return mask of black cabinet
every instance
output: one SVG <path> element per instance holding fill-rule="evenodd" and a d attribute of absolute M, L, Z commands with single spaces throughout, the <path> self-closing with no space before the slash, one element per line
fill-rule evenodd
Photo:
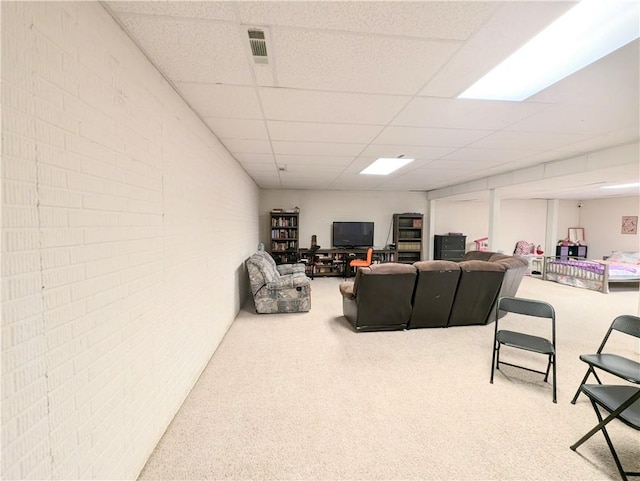
<path fill-rule="evenodd" d="M 587 245 L 574 245 L 572 246 L 556 246 L 556 257 L 572 257 L 587 258 Z"/>
<path fill-rule="evenodd" d="M 466 236 L 460 235 L 434 235 L 434 260 L 440 260 L 461 261 L 465 253 L 466 247 Z"/>

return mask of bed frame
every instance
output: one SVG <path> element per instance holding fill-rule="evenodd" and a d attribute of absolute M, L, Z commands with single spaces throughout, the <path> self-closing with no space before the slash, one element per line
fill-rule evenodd
<path fill-rule="evenodd" d="M 609 264 L 605 262 L 583 259 L 561 258 L 551 256 L 545 257 L 543 269 L 543 279 L 554 281 L 569 285 L 595 290 L 604 293 L 609 293 L 609 284 L 616 282 L 636 282 L 640 281 L 639 277 L 619 279 L 610 279 L 609 274 Z"/>

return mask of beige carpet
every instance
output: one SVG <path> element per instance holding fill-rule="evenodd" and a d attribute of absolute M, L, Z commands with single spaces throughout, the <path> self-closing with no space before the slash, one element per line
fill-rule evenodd
<path fill-rule="evenodd" d="M 301 314 L 255 315 L 252 302 L 245 306 L 144 468 L 139 479 L 260 480 L 524 480 L 575 480 L 620 479 L 602 434 L 598 433 L 575 452 L 568 448 L 598 422 L 584 395 L 575 406 L 569 403 L 586 369 L 577 356 L 596 349 L 614 316 L 638 313 L 638 287 L 614 288 L 612 293 L 604 294 L 526 277 L 517 295 L 545 300 L 556 308 L 558 323 L 558 404 L 553 404 L 550 384 L 543 383 L 540 375 L 505 366 L 489 384 L 493 325 L 389 332 L 355 333 L 343 319 L 337 278 L 316 278 L 312 283 L 312 312 Z M 625 468 L 640 471 L 640 433 L 615 420 L 609 430 Z M 535 368 L 545 368 L 544 357 L 511 351 L 513 356 Z M 615 345 L 636 357 L 633 343 L 615 339 Z"/>

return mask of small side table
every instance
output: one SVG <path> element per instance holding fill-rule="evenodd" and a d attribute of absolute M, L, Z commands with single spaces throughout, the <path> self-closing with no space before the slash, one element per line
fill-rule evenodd
<path fill-rule="evenodd" d="M 544 255 L 527 255 L 526 258 L 528 262 L 528 270 L 526 275 L 533 276 L 541 276 L 543 271 L 544 261 Z"/>

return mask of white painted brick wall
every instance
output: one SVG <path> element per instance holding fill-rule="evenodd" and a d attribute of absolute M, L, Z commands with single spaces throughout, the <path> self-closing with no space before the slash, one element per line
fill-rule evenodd
<path fill-rule="evenodd" d="M 258 188 L 97 2 L 1 2 L 0 13 L 2 24 L 2 213 L 1 424 L 1 479 L 134 479 L 230 325 L 249 292 L 243 262 L 255 250 L 258 239 Z"/>

